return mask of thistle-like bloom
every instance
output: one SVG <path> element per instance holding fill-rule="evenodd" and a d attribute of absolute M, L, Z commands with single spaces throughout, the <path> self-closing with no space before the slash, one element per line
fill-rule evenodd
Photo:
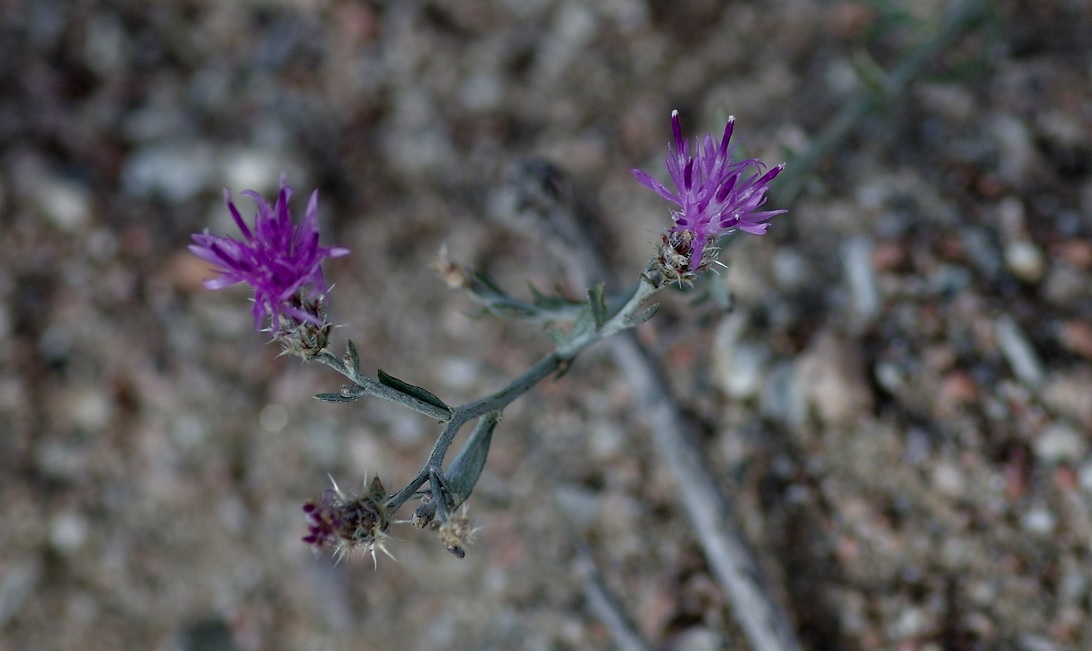
<path fill-rule="evenodd" d="M 193 243 L 188 247 L 195 255 L 216 266 L 220 276 L 205 280 L 204 285 L 210 289 L 219 289 L 241 282 L 249 284 L 254 290 L 253 314 L 255 329 L 260 330 L 265 319 L 269 317 L 271 330 L 275 333 L 298 330 L 302 325 L 320 329 L 327 327 L 320 307 L 329 290 L 320 266 L 324 259 L 343 256 L 349 252 L 347 248 L 318 246 L 317 189 L 310 197 L 303 220 L 295 226 L 288 205 L 293 192 L 282 175 L 276 205 L 271 207 L 258 192 L 248 190 L 241 193 L 254 201 L 258 208 L 252 229 L 246 224 L 232 200 L 230 190 L 224 189 L 225 202 L 243 236 L 241 240 L 213 235 L 206 231 L 192 236 Z"/>
<path fill-rule="evenodd" d="M 632 173 L 640 183 L 680 207 L 672 211 L 673 225 L 663 236 L 663 246 L 657 259 L 661 270 L 669 281 L 689 281 L 716 259 L 716 238 L 736 230 L 758 235 L 765 234 L 770 218 L 787 210 L 758 211 L 765 202 L 769 183 L 782 171 L 783 164 L 766 171 L 766 166 L 756 158 L 732 161 L 729 143 L 734 127 L 734 119 L 730 116 L 719 145 L 707 134 L 703 140 L 694 142 L 695 153 L 691 156 L 690 143 L 683 138 L 677 110 L 671 114 L 673 137 L 666 159 L 666 167 L 676 190 L 670 190 L 646 172 L 634 169 Z"/>
<path fill-rule="evenodd" d="M 303 505 L 309 534 L 301 539 L 317 553 L 324 549 L 331 549 L 339 560 L 354 550 L 370 553 L 374 563 L 376 559 L 376 551 L 381 551 L 393 558 L 384 546 L 389 537 L 385 532 L 390 522 L 384 502 L 387 493 L 379 479 L 375 477 L 362 493 L 344 494 L 334 481 L 333 488 L 327 489 L 319 500 L 310 500 Z"/>

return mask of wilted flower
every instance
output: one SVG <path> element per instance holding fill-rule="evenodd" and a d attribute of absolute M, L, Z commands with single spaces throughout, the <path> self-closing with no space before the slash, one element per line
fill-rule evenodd
<path fill-rule="evenodd" d="M 388 537 L 385 532 L 390 522 L 384 502 L 387 493 L 379 479 L 375 478 L 362 493 L 344 494 L 332 479 L 333 488 L 327 489 L 319 500 L 309 500 L 303 507 L 309 532 L 302 540 L 313 548 L 316 553 L 328 547 L 340 559 L 355 550 L 371 554 L 375 563 L 377 550 L 391 556 L 384 546 Z"/>
<path fill-rule="evenodd" d="M 192 236 L 193 243 L 188 247 L 194 254 L 216 266 L 220 276 L 203 281 L 208 289 L 218 289 L 242 282 L 249 284 L 254 290 L 253 314 L 255 329 L 260 330 L 266 317 L 270 318 L 270 328 L 275 334 L 297 331 L 302 327 L 321 330 L 327 327 L 322 309 L 323 300 L 329 291 L 320 266 L 324 259 L 346 255 L 349 251 L 345 247 L 320 247 L 317 223 L 317 189 L 310 197 L 303 220 L 295 226 L 288 205 L 293 192 L 282 175 L 276 205 L 271 207 L 259 193 L 250 190 L 240 193 L 254 200 L 258 208 L 252 228 L 244 221 L 231 198 L 230 190 L 224 190 L 226 204 L 243 237 L 240 241 L 231 237 L 212 235 L 206 231 Z"/>
<path fill-rule="evenodd" d="M 781 172 L 783 164 L 766 171 L 765 165 L 757 159 L 732 160 L 729 143 L 734 127 L 734 118 L 729 118 L 719 145 L 707 134 L 703 140 L 694 142 L 695 153 L 691 156 L 690 143 L 683 138 L 677 110 L 671 114 L 673 137 L 666 160 L 667 170 L 675 186 L 675 191 L 670 190 L 646 172 L 634 169 L 632 173 L 640 183 L 680 207 L 672 212 L 673 226 L 665 232 L 658 262 L 667 280 L 689 281 L 715 259 L 717 237 L 736 230 L 759 235 L 766 233 L 768 219 L 786 210 L 757 211 L 765 202 L 769 183 Z"/>
<path fill-rule="evenodd" d="M 461 511 L 452 515 L 443 523 L 438 525 L 433 521 L 441 541 L 452 554 L 459 558 L 464 558 L 466 545 L 473 543 L 475 535 L 480 528 L 474 526 L 467 513 L 465 503 Z"/>

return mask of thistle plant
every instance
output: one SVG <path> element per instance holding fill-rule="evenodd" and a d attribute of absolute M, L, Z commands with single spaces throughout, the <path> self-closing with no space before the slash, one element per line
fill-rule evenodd
<path fill-rule="evenodd" d="M 757 235 L 765 234 L 768 227 L 767 220 L 786 210 L 758 211 L 766 200 L 768 185 L 785 167 L 779 165 L 763 173 L 764 165 L 758 159 L 732 160 L 730 140 L 734 129 L 734 117 L 729 117 L 719 144 L 709 135 L 694 144 L 695 155 L 691 155 L 689 142 L 683 138 L 678 112 L 673 110 L 671 117 L 673 136 L 665 163 L 676 190 L 670 190 L 648 173 L 637 169 L 631 170 L 638 182 L 680 207 L 672 212 L 673 226 L 662 234 L 662 243 L 656 259 L 656 266 L 663 277 L 672 282 L 692 282 L 697 275 L 706 270 L 717 259 L 719 238 L 736 230 Z"/>
<path fill-rule="evenodd" d="M 387 399 L 436 421 L 440 429 L 428 456 L 415 476 L 400 489 L 390 494 L 378 478 L 363 482 L 359 490 L 344 491 L 336 484 L 303 506 L 307 532 L 302 541 L 317 551 L 329 550 L 340 557 L 357 551 L 365 554 L 388 553 L 390 525 L 405 522 L 435 532 L 447 550 L 461 558 L 476 529 L 467 516 L 466 504 L 485 465 L 493 435 L 505 407 L 548 377 L 562 375 L 582 352 L 606 338 L 639 325 L 653 316 L 658 306 L 648 299 L 669 285 L 692 283 L 717 261 L 719 238 L 730 233 L 765 234 L 769 219 L 785 210 L 762 210 L 769 185 L 784 166 L 767 169 L 758 159 L 731 160 L 734 119 L 729 119 L 719 143 L 709 136 L 691 146 L 683 137 L 677 111 L 671 117 L 673 136 L 665 163 L 673 191 L 646 172 L 632 170 L 639 183 L 676 205 L 656 251 L 629 291 L 609 297 L 601 284 L 588 288 L 581 300 L 535 293 L 525 300 L 512 295 L 485 277 L 471 273 L 442 254 L 436 267 L 448 285 L 469 291 L 490 313 L 544 320 L 555 348 L 499 391 L 462 405 L 452 406 L 424 388 L 410 384 L 380 370 L 373 377 L 363 372 L 358 349 L 350 339 L 339 356 L 330 346 L 331 323 L 325 310 L 329 291 L 321 266 L 326 259 L 348 255 L 348 248 L 319 246 L 316 191 L 311 196 L 300 224 L 294 224 L 289 207 L 292 192 L 283 176 L 275 204 L 271 207 L 256 191 L 244 192 L 258 207 L 251 227 L 225 190 L 226 205 L 243 238 L 239 239 L 203 233 L 194 235 L 191 251 L 214 266 L 217 275 L 204 283 L 210 289 L 217 289 L 246 282 L 254 292 L 253 318 L 256 330 L 268 332 L 286 353 L 328 366 L 349 380 L 336 391 L 315 396 L 324 402 L 351 403 L 369 396 Z M 448 463 L 449 447 L 463 428 L 473 422 L 473 428 L 465 443 Z M 409 520 L 395 520 L 398 512 L 410 501 L 417 504 Z"/>

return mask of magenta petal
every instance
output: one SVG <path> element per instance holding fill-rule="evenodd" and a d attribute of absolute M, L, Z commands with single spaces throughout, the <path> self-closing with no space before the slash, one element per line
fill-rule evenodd
<path fill-rule="evenodd" d="M 672 139 L 665 165 L 675 189 L 674 193 L 645 172 L 633 169 L 632 174 L 643 185 L 681 208 L 673 213 L 673 233 L 688 232 L 694 243 L 690 264 L 692 272 L 702 265 L 707 243 L 717 237 L 736 230 L 758 235 L 765 234 L 768 228 L 766 220 L 785 211 L 757 211 L 765 202 L 769 184 L 783 170 L 783 164 L 768 170 L 758 159 L 732 161 L 730 140 L 734 132 L 734 118 L 728 119 L 719 144 L 710 135 L 695 140 L 692 157 L 689 143 L 683 136 L 678 111 L 671 111 Z M 746 176 L 752 166 L 753 174 Z"/>
<path fill-rule="evenodd" d="M 317 191 L 310 196 L 303 218 L 298 226 L 293 223 L 289 206 L 292 190 L 282 175 L 275 205 L 271 207 L 259 193 L 249 190 L 239 193 L 255 202 L 257 209 L 252 227 L 245 222 L 231 198 L 230 192 L 225 190 L 226 204 L 242 235 L 242 240 L 212 235 L 207 232 L 193 234 L 189 250 L 215 267 L 220 276 L 203 281 L 209 289 L 219 289 L 241 282 L 249 284 L 254 290 L 254 319 L 258 330 L 267 317 L 275 330 L 283 316 L 301 322 L 314 322 L 317 317 L 299 308 L 301 300 L 316 300 L 325 297 L 328 290 L 320 267 L 325 258 L 346 256 L 349 252 L 345 247 L 320 247 L 317 219 Z"/>

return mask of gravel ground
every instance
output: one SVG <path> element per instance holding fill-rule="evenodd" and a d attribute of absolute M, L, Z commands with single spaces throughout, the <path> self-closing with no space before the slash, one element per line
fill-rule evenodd
<path fill-rule="evenodd" d="M 563 258 L 504 210 L 501 189 L 528 160 L 552 160 L 568 177 L 589 234 L 622 280 L 637 277 L 668 219 L 666 204 L 632 180 L 630 167 L 658 170 L 674 108 L 690 134 L 717 132 L 732 113 L 748 156 L 799 164 L 796 186 L 775 188 L 771 206 L 789 208 L 764 238 L 736 239 L 721 258 L 730 266 L 705 288 L 730 290 L 731 306 L 674 293 L 638 335 L 659 355 L 717 476 L 808 650 L 1092 649 L 1092 5 L 1078 0 L 1002 0 L 926 59 L 917 77 L 887 101 L 870 102 L 812 164 L 804 161 L 843 107 L 882 93 L 889 76 L 941 33 L 957 1 L 472 0 L 463 3 L 311 0 L 167 1 L 8 0 L 0 12 L 0 648 L 46 650 L 611 649 L 611 632 L 588 605 L 575 551 L 586 542 L 604 579 L 652 648 L 692 651 L 748 647 L 680 505 L 674 477 L 657 457 L 625 382 L 602 351 L 588 352 L 563 380 L 543 385 L 508 409 L 469 511 L 482 530 L 462 561 L 447 553 L 435 537 L 398 524 L 389 559 L 316 560 L 305 546 L 302 504 L 336 480 L 349 486 L 374 475 L 396 488 L 416 473 L 438 430 L 423 418 L 379 402 L 328 406 L 309 397 L 340 385 L 332 371 L 280 356 L 253 331 L 245 291 L 204 291 L 207 265 L 184 250 L 192 231 L 231 232 L 220 189 L 273 191 L 282 171 L 303 198 L 317 186 L 324 241 L 353 249 L 328 265 L 337 342 L 351 336 L 369 369 L 381 367 L 458 405 L 498 389 L 550 348 L 539 324 L 478 318 L 469 297 L 449 290 L 430 267 L 440 247 L 518 293 L 528 285 L 573 293 Z"/>

